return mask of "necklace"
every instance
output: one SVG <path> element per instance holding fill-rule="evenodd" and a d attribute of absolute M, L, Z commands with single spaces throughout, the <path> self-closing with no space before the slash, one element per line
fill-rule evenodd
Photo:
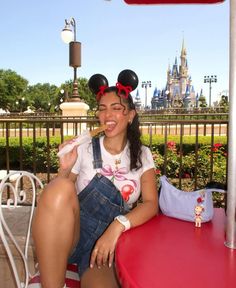
<path fill-rule="evenodd" d="M 115 159 L 114 163 L 115 161 L 115 169 L 118 170 L 118 165 L 122 164 L 121 163 L 121 157 L 117 159 Z"/>
<path fill-rule="evenodd" d="M 111 150 L 109 146 L 108 148 L 106 144 L 104 141 L 104 145 L 103 143 L 105 149 L 107 149 L 105 150 L 109 152 L 112 157 L 114 162 L 115 168 L 115 170 L 118 170 L 119 166 L 121 163 L 121 159 L 123 154 L 125 150 L 126 144 L 125 145 L 125 146 L 121 148 L 123 148 L 120 152 L 119 154 L 115 154 L 115 155 L 111 153 L 112 149 L 114 151 L 112 148 Z"/>

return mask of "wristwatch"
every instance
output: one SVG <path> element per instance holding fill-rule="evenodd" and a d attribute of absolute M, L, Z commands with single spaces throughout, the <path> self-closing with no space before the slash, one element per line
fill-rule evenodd
<path fill-rule="evenodd" d="M 123 215 L 119 215 L 115 217 L 114 220 L 116 220 L 120 222 L 125 228 L 123 232 L 129 230 L 131 226 L 131 224 L 127 217 Z"/>

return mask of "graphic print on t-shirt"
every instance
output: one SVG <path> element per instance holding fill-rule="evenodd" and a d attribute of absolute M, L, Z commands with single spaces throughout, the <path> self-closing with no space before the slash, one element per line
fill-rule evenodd
<path fill-rule="evenodd" d="M 117 169 L 112 169 L 111 165 L 104 165 L 104 166 L 100 171 L 100 173 L 104 176 L 108 178 L 117 186 L 120 191 L 123 198 L 126 202 L 128 202 L 130 198 L 130 195 L 136 191 L 137 185 L 136 181 L 131 179 L 126 178 L 126 176 L 129 172 L 127 168 L 125 167 L 124 167 Z M 122 183 L 118 183 L 121 182 L 122 180 Z"/>

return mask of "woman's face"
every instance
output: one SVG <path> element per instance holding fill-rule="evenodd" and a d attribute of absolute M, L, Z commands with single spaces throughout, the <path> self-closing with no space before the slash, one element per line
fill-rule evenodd
<path fill-rule="evenodd" d="M 128 110 L 128 105 L 124 99 L 117 96 L 115 92 L 108 92 L 103 95 L 100 100 L 98 106 L 98 117 L 100 121 L 101 124 L 106 124 L 107 126 L 107 130 L 106 128 L 105 133 L 107 137 L 111 137 L 116 136 L 122 134 L 126 136 L 128 123 L 134 119 L 132 118 L 136 115 L 134 110 Z"/>

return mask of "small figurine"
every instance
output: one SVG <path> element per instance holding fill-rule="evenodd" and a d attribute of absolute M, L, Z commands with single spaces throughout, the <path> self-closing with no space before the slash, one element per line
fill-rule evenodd
<path fill-rule="evenodd" d="M 201 214 L 204 210 L 204 207 L 201 205 L 196 205 L 195 208 L 195 227 L 201 227 L 202 218 Z"/>

